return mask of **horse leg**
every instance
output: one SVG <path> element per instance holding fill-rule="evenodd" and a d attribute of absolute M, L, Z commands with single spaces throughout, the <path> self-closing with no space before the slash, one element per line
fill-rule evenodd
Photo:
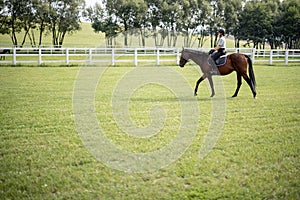
<path fill-rule="evenodd" d="M 206 78 L 206 75 L 203 75 L 203 77 L 202 75 L 196 83 L 195 89 L 194 92 L 194 96 L 197 96 L 198 87 L 201 82 Z"/>
<path fill-rule="evenodd" d="M 240 88 L 242 84 L 242 80 L 241 77 L 242 77 L 240 73 L 236 72 L 237 78 L 237 87 L 235 92 L 232 97 L 236 97 L 238 94 Z"/>
<path fill-rule="evenodd" d="M 250 79 L 247 75 L 248 74 L 244 74 L 242 75 L 244 80 L 246 81 L 250 88 L 252 92 L 254 98 L 256 98 L 256 92 L 252 83 Z"/>
<path fill-rule="evenodd" d="M 208 78 L 210 85 L 211 89 L 211 93 L 212 92 L 210 97 L 213 97 L 215 95 L 214 86 L 212 78 L 212 76 L 208 76 L 207 78 Z"/>

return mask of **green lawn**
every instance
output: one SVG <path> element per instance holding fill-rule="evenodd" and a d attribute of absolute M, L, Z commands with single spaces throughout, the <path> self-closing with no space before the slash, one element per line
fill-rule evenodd
<path fill-rule="evenodd" d="M 131 96 L 128 104 L 131 122 L 138 127 L 148 127 L 153 119 L 149 113 L 153 106 L 161 105 L 166 115 L 165 122 L 162 130 L 150 137 L 138 138 L 124 133 L 117 124 L 113 114 L 114 105 L 112 96 L 121 79 L 135 68 L 129 66 L 106 68 L 96 89 L 95 105 L 96 113 L 101 129 L 112 144 L 128 152 L 139 153 L 152 152 L 164 147 L 174 139 L 181 122 L 180 101 L 196 102 L 199 110 L 199 118 L 196 133 L 189 148 L 178 160 L 159 170 L 147 173 L 127 173 L 113 169 L 98 161 L 88 150 L 81 139 L 76 127 L 73 108 L 73 90 L 80 67 L 0 67 L 0 154 L 0 199 L 176 199 L 300 199 L 300 134 L 300 114 L 299 65 L 285 65 L 266 66 L 254 64 L 254 68 L 257 82 L 257 99 L 253 99 L 249 88 L 244 81 L 238 97 L 233 99 L 229 97 L 234 93 L 236 82 L 235 73 L 222 78 L 226 96 L 226 115 L 222 133 L 213 149 L 202 160 L 199 156 L 199 151 L 203 146 L 212 119 L 212 104 L 221 100 L 217 89 L 217 96 L 211 99 L 207 81 L 201 83 L 197 97 L 193 97 L 193 89 L 185 91 L 189 94 L 180 98 L 181 94 L 176 94 L 162 84 L 153 83 L 139 86 Z M 153 67 L 153 71 L 159 68 L 170 68 L 181 75 L 193 87 L 200 74 L 196 66 L 189 64 L 183 69 L 176 66 L 167 66 Z M 182 86 L 182 80 L 175 80 L 174 88 Z M 97 68 L 90 67 L 89 69 L 97 71 Z M 142 75 L 136 79 L 144 79 Z M 152 68 L 147 66 L 147 71 Z"/>

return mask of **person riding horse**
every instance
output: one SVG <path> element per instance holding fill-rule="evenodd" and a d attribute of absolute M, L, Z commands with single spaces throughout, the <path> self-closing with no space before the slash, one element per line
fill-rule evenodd
<path fill-rule="evenodd" d="M 218 73 L 218 69 L 216 65 L 216 60 L 221 57 L 221 56 L 226 54 L 225 50 L 226 48 L 225 31 L 223 29 L 219 29 L 218 32 L 218 36 L 220 37 L 217 45 L 214 49 L 210 50 L 209 54 L 210 54 L 209 58 L 208 60 L 210 65 L 212 66 L 212 70 L 209 72 L 213 75 L 217 75 Z"/>
<path fill-rule="evenodd" d="M 242 84 L 242 77 L 246 81 L 250 88 L 252 92 L 254 98 L 256 98 L 256 83 L 255 78 L 252 61 L 248 55 L 239 53 L 233 53 L 228 55 L 225 64 L 220 67 L 218 71 L 218 75 L 224 76 L 229 74 L 235 71 L 237 76 L 236 75 L 237 81 L 237 86 L 235 92 L 231 97 L 236 97 Z M 211 89 L 211 97 L 215 96 L 214 86 L 212 76 L 210 73 L 211 69 L 211 65 L 207 62 L 211 56 L 207 52 L 203 52 L 199 50 L 187 49 L 183 48 L 179 62 L 179 66 L 183 68 L 188 61 L 191 60 L 198 64 L 203 74 L 196 83 L 194 91 L 194 95 L 197 96 L 198 87 L 201 82 L 207 78 L 209 82 Z M 248 68 L 248 74 L 246 73 Z"/>

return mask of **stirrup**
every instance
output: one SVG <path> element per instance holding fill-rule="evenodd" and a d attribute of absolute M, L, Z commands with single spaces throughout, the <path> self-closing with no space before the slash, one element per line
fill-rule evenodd
<path fill-rule="evenodd" d="M 215 69 L 212 69 L 210 72 L 211 75 L 218 75 L 219 73 L 219 71 Z"/>

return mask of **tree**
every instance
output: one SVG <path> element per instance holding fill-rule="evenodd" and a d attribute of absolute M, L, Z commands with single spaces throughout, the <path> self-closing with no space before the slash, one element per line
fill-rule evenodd
<path fill-rule="evenodd" d="M 143 0 L 107 0 L 105 6 L 107 10 L 107 14 L 112 18 L 116 18 L 117 21 L 123 29 L 122 33 L 124 34 L 124 45 L 128 47 L 128 35 L 129 31 L 133 29 L 137 26 L 136 21 L 138 19 L 143 7 L 146 6 L 143 4 L 145 4 Z"/>
<path fill-rule="evenodd" d="M 239 19 L 240 23 L 238 29 L 238 39 L 251 40 L 254 44 L 254 48 L 262 47 L 261 46 L 261 44 L 265 44 L 267 37 L 267 35 L 271 35 L 272 19 L 270 15 L 269 16 L 267 5 L 263 2 L 248 2 L 245 7 Z"/>
<path fill-rule="evenodd" d="M 167 38 L 167 46 L 175 46 L 175 45 L 177 41 L 177 37 L 178 33 L 177 34 L 178 28 L 179 28 L 177 23 L 180 18 L 180 6 L 179 1 L 169 0 L 162 2 L 160 10 L 161 14 L 159 27 L 161 36 L 161 41 L 160 46 L 164 46 L 164 42 Z"/>
<path fill-rule="evenodd" d="M 148 19 L 149 19 L 149 13 L 147 3 L 143 1 L 139 1 L 137 2 L 138 6 L 138 9 L 135 10 L 134 16 L 135 16 L 133 20 L 134 28 L 137 28 L 139 31 L 141 38 L 141 40 L 142 46 L 146 46 L 146 42 L 145 41 L 146 37 L 148 37 L 147 33 L 147 29 L 150 27 L 150 23 Z"/>
<path fill-rule="evenodd" d="M 5 1 L 1 0 L 3 1 L 0 1 L 0 34 L 10 34 L 10 28 L 9 19 L 9 15 L 7 13 L 6 8 Z"/>
<path fill-rule="evenodd" d="M 105 11 L 100 4 L 96 3 L 94 7 L 91 7 L 87 9 L 89 18 L 92 23 L 92 28 L 93 28 L 95 32 L 101 32 L 105 33 L 105 37 L 107 41 L 107 45 L 109 46 L 113 46 L 113 38 L 114 38 L 118 35 L 120 28 L 112 16 L 109 16 L 105 14 Z"/>
<path fill-rule="evenodd" d="M 290 49 L 295 48 L 300 48 L 300 2 L 296 0 L 288 0 L 283 2 L 282 6 L 281 11 L 278 17 L 275 28 L 276 28 L 276 36 L 281 39 L 281 41 L 285 43 L 285 47 Z"/>
<path fill-rule="evenodd" d="M 265 2 L 265 6 L 267 13 L 268 18 L 270 21 L 268 22 L 267 29 L 267 34 L 265 37 L 265 41 L 263 42 L 267 42 L 270 46 L 273 49 L 277 47 L 279 43 L 279 41 L 276 37 L 275 28 L 276 30 L 276 19 L 279 14 L 280 0 L 270 0 Z M 263 43 L 263 48 L 265 48 L 265 43 Z"/>
<path fill-rule="evenodd" d="M 231 35 L 233 35 L 235 39 L 235 47 L 239 47 L 239 41 L 236 36 L 238 35 L 237 29 L 239 22 L 238 16 L 241 14 L 242 10 L 242 0 L 230 0 L 226 1 L 224 13 L 224 27 L 226 31 L 226 34 Z"/>
<path fill-rule="evenodd" d="M 49 29 L 52 33 L 52 45 L 60 47 L 63 43 L 66 33 L 71 33 L 80 29 L 80 23 L 81 11 L 83 10 L 84 4 L 83 0 L 48 0 L 50 10 L 49 11 Z"/>
<path fill-rule="evenodd" d="M 147 22 L 148 20 L 149 29 L 151 29 L 153 37 L 155 41 L 155 46 L 163 46 L 166 40 L 167 42 L 167 46 L 175 46 L 177 41 L 177 37 L 180 32 L 180 22 L 179 22 L 181 10 L 181 6 L 178 0 L 172 1 L 174 0 L 166 0 L 168 1 L 160 0 L 146 0 L 148 9 L 148 17 Z"/>
<path fill-rule="evenodd" d="M 192 36 L 196 33 L 197 29 L 201 24 L 200 13 L 201 15 L 201 11 L 202 10 L 198 9 L 202 5 L 198 6 L 198 1 L 194 0 L 184 0 L 180 2 L 181 10 L 179 18 L 179 23 L 177 23 L 178 29 L 184 36 L 184 46 L 189 47 L 191 46 L 193 37 Z"/>
<path fill-rule="evenodd" d="M 155 46 L 159 46 L 158 32 L 158 28 L 161 20 L 161 14 L 160 9 L 162 1 L 158 0 L 146 0 L 148 9 L 147 14 L 148 21 L 150 25 L 149 30 L 150 28 L 153 33 L 152 35 L 155 42 Z"/>
<path fill-rule="evenodd" d="M 16 34 L 22 31 L 24 34 L 21 46 L 23 46 L 28 36 L 32 45 L 36 45 L 34 33 L 33 29 L 39 29 L 39 46 L 42 42 L 42 36 L 47 30 L 52 32 L 53 38 L 53 45 L 58 46 L 62 46 L 66 33 L 71 33 L 80 29 L 80 24 L 81 11 L 83 11 L 84 4 L 83 0 L 10 0 L 5 0 L 0 4 L 1 24 L 1 33 L 9 33 L 11 37 L 13 45 L 18 46 L 18 41 Z"/>
<path fill-rule="evenodd" d="M 36 29 L 38 29 L 39 33 L 38 47 L 42 45 L 42 41 L 43 35 L 47 29 L 50 25 L 50 15 L 49 17 L 50 9 L 50 4 L 46 1 L 48 0 L 40 0 L 38 4 L 37 4 L 35 16 L 36 25 Z M 36 43 L 35 41 L 32 43 Z"/>
<path fill-rule="evenodd" d="M 31 36 L 30 31 L 36 28 L 36 17 L 35 15 L 37 8 L 38 1 L 34 0 L 33 0 L 26 2 L 26 4 L 22 4 L 22 7 L 18 16 L 19 20 L 23 23 L 21 23 L 21 27 L 24 31 L 24 34 L 23 39 L 21 45 L 21 47 L 25 44 L 27 36 L 30 38 L 32 45 L 34 45 L 32 41 L 33 41 Z M 19 2 L 23 2 L 25 1 L 21 1 Z M 33 33 L 32 36 L 34 37 Z"/>
<path fill-rule="evenodd" d="M 217 34 L 218 36 L 217 29 L 224 27 L 225 19 L 224 17 L 225 3 L 223 0 L 210 0 L 210 7 L 211 9 L 208 22 L 210 36 L 211 38 L 211 47 L 213 47 L 216 45 L 217 41 Z M 215 38 L 214 40 L 212 39 Z"/>
<path fill-rule="evenodd" d="M 202 47 L 204 44 L 205 40 L 206 41 L 205 37 L 209 35 L 209 33 L 205 27 L 207 26 L 208 22 L 209 10 L 209 2 L 206 0 L 198 0 L 198 15 L 197 20 L 199 23 L 199 24 L 196 30 L 196 33 L 198 37 L 198 47 Z"/>
<path fill-rule="evenodd" d="M 20 1 L 8 0 L 4 0 L 4 6 L 5 4 L 4 11 L 7 13 L 3 14 L 6 18 L 8 26 L 9 30 L 6 32 L 9 32 L 13 45 L 16 46 L 18 45 L 18 40 L 16 36 L 16 33 L 22 32 L 21 31 L 23 27 L 23 24 L 21 20 L 21 16 L 25 14 L 23 13 L 26 13 L 26 1 Z"/>

